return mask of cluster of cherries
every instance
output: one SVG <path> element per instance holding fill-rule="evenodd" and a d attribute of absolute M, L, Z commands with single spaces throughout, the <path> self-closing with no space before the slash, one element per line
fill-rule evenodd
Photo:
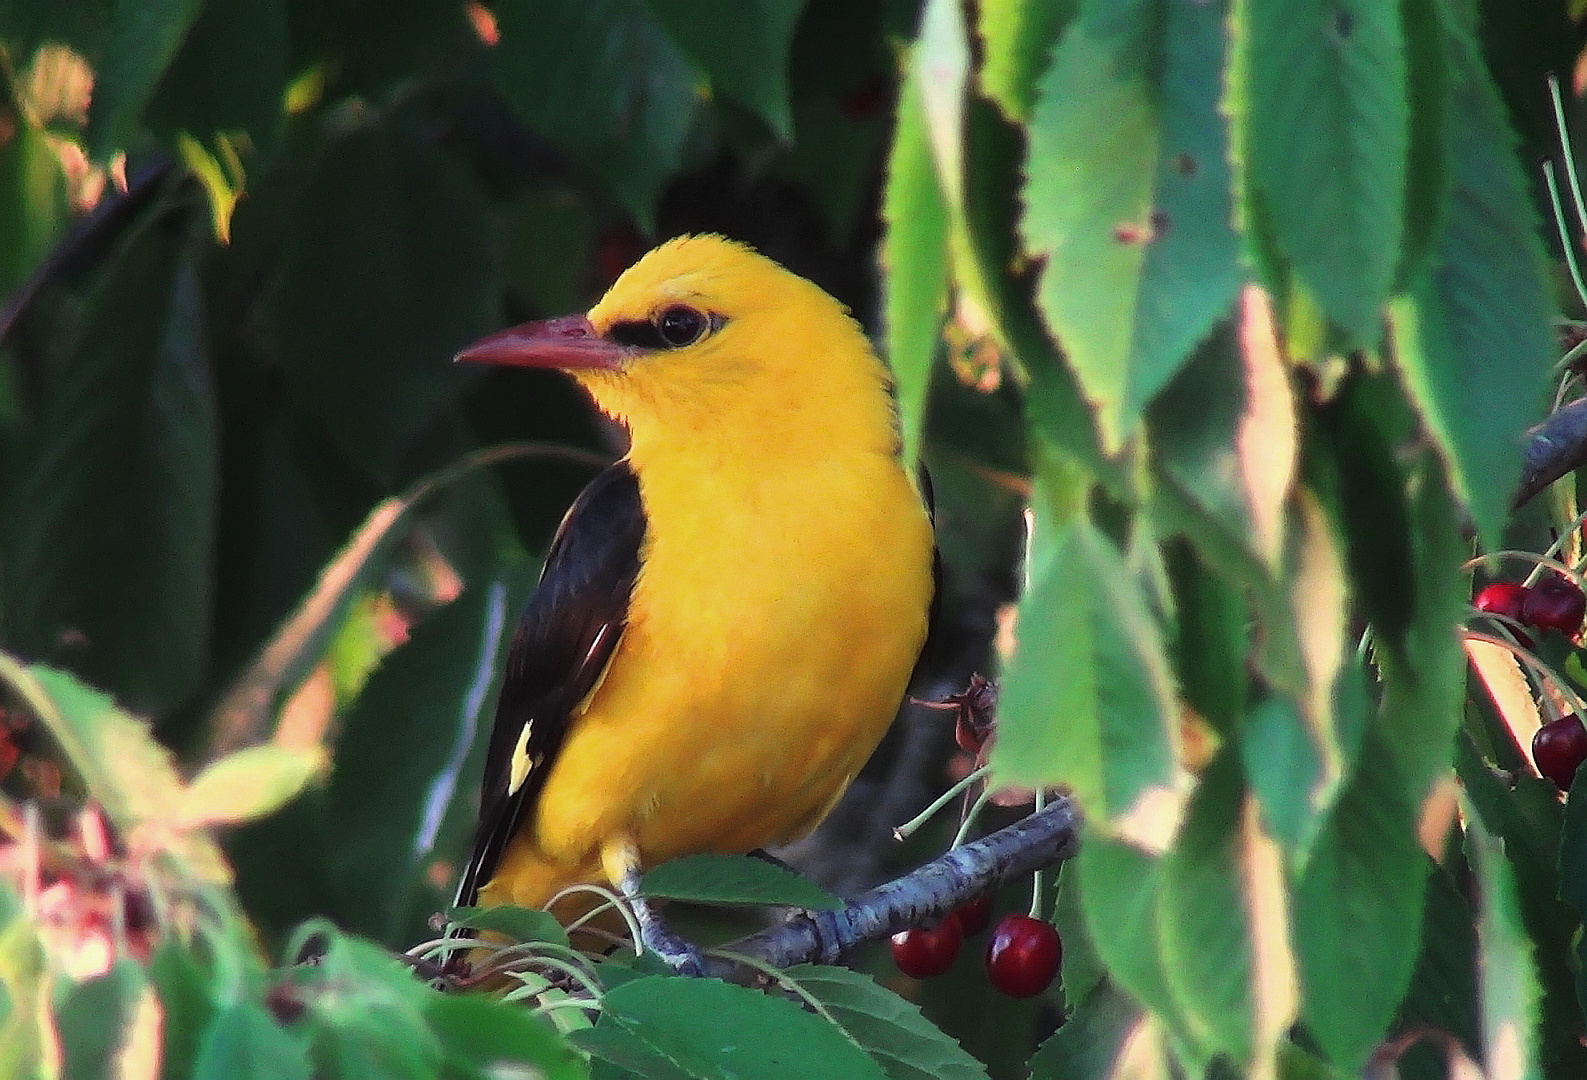
<path fill-rule="evenodd" d="M 1061 939 L 1052 924 L 1024 914 L 1008 913 L 997 922 L 988 941 L 985 962 L 988 979 L 995 989 L 1013 998 L 1027 998 L 1039 994 L 1051 984 L 1059 968 L 1062 954 Z M 941 975 L 951 967 L 965 938 L 982 932 L 991 920 L 993 901 L 988 893 L 948 914 L 934 926 L 910 928 L 891 937 L 891 949 L 896 966 L 905 974 L 918 980 Z"/>
<path fill-rule="evenodd" d="M 1587 598 L 1577 584 L 1556 574 L 1550 574 L 1531 587 L 1515 582 L 1501 581 L 1487 585 L 1475 596 L 1474 605 L 1477 609 L 1541 631 L 1554 630 L 1568 637 L 1574 637 L 1580 632 L 1587 609 Z M 1562 791 L 1569 790 L 1578 768 L 1587 758 L 1587 718 L 1573 713 L 1543 725 L 1534 736 L 1532 747 L 1533 759 L 1539 771 Z M 1530 648 L 1533 643 L 1525 633 L 1517 630 L 1515 636 L 1521 645 Z"/>

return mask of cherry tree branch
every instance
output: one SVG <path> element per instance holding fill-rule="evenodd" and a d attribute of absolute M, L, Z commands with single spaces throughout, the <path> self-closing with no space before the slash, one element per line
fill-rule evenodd
<path fill-rule="evenodd" d="M 1529 432 L 1522 476 L 1512 503 L 1512 507 L 1520 507 L 1555 481 L 1587 461 L 1587 395 L 1564 405 Z"/>
<path fill-rule="evenodd" d="M 1067 859 L 1078 851 L 1081 820 L 1078 808 L 1067 795 L 1057 795 L 1047 807 L 979 840 L 952 849 L 917 870 L 860 895 L 841 909 L 799 912 L 782 924 L 732 943 L 726 949 L 781 967 L 807 962 L 834 963 L 848 949 L 942 916 L 991 888 Z M 726 958 L 706 957 L 706 975 L 731 979 L 743 973 L 741 967 Z"/>

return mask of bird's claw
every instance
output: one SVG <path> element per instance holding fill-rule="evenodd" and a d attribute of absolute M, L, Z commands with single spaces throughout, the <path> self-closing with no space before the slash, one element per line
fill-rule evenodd
<path fill-rule="evenodd" d="M 683 976 L 701 976 L 704 972 L 704 963 L 700 952 L 691 944 L 668 929 L 653 918 L 642 927 L 642 945 L 664 962 L 675 974 Z"/>

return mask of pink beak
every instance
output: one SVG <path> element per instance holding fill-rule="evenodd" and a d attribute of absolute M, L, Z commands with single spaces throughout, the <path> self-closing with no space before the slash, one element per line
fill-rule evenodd
<path fill-rule="evenodd" d="M 488 336 L 463 349 L 454 357 L 454 362 L 492 365 L 565 369 L 619 369 L 629 353 L 628 349 L 598 335 L 586 316 L 574 315 L 555 319 L 526 323 Z"/>

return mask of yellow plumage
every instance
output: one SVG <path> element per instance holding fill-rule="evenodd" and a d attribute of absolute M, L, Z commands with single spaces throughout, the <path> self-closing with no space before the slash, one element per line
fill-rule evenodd
<path fill-rule="evenodd" d="M 573 715 L 535 802 L 479 891 L 480 903 L 543 906 L 558 890 L 699 851 L 741 852 L 794 839 L 815 827 L 870 755 L 897 709 L 924 638 L 933 587 L 932 529 L 918 490 L 900 462 L 886 372 L 859 328 L 831 296 L 740 244 L 700 235 L 663 244 L 626 272 L 586 317 L 597 338 L 621 324 L 652 323 L 676 304 L 711 316 L 711 330 L 692 345 L 638 353 L 616 370 L 582 367 L 573 373 L 602 409 L 625 424 L 632 438 L 628 462 L 638 481 L 646 528 L 624 628 L 603 675 Z"/>

